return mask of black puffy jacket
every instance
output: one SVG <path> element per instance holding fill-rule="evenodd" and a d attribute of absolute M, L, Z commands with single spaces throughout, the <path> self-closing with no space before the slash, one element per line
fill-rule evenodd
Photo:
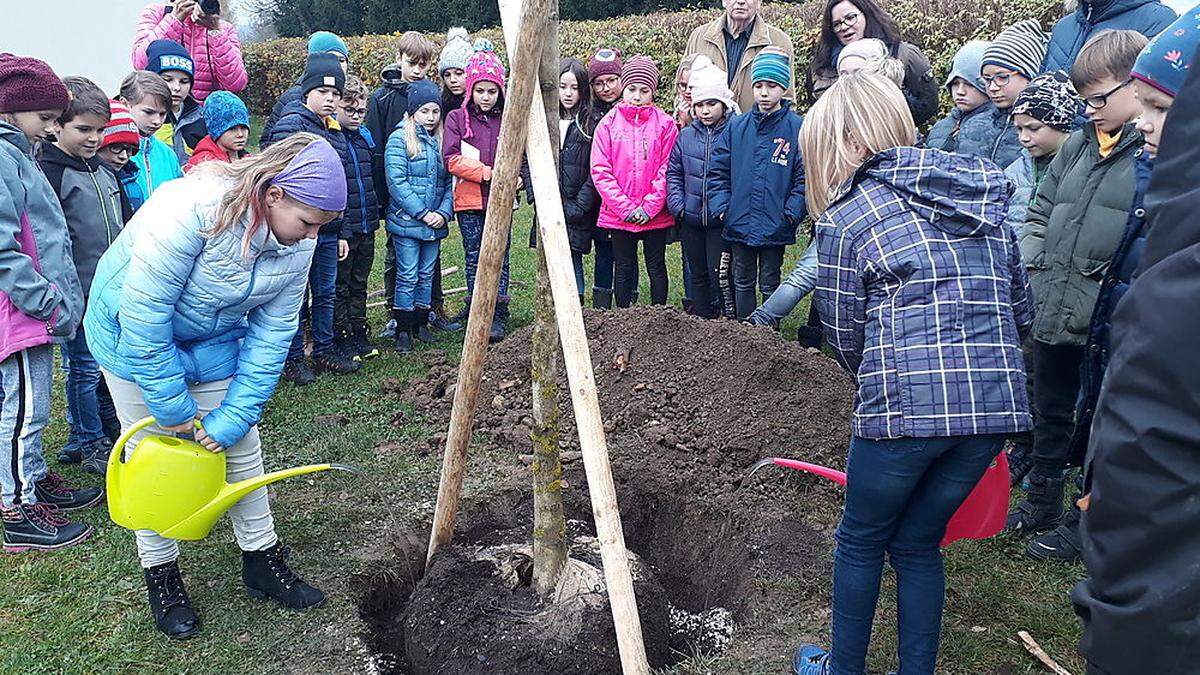
<path fill-rule="evenodd" d="M 590 252 L 599 210 L 599 198 L 592 181 L 590 169 L 591 140 L 577 120 L 570 121 L 560 153 L 559 180 L 570 247 L 573 252 L 586 253 Z"/>
<path fill-rule="evenodd" d="M 344 164 L 347 181 L 347 207 L 344 213 L 341 239 L 349 239 L 352 234 L 362 234 L 374 232 L 379 226 L 380 212 L 373 172 L 374 163 L 373 158 L 375 144 L 368 129 L 364 126 L 355 131 L 341 130 L 346 142 L 347 160 Z"/>
<path fill-rule="evenodd" d="M 335 122 L 325 120 L 298 101 L 289 105 L 264 139 L 262 147 L 265 148 L 296 133 L 306 132 L 315 134 L 328 140 L 338 154 L 344 169 L 350 168 L 350 161 L 346 138 Z M 341 235 L 343 218 L 339 218 L 321 227 L 321 235 Z"/>

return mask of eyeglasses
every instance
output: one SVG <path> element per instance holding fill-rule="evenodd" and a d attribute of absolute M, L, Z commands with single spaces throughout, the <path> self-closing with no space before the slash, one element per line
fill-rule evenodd
<path fill-rule="evenodd" d="M 137 148 L 134 146 L 122 144 L 113 144 L 101 148 L 114 156 L 131 156 L 137 153 Z"/>
<path fill-rule="evenodd" d="M 842 26 L 849 27 L 853 25 L 857 22 L 861 15 L 856 12 L 852 12 L 845 15 L 842 19 L 832 22 L 832 27 L 835 31 L 842 27 Z"/>
<path fill-rule="evenodd" d="M 615 87 L 619 87 L 621 81 L 619 76 L 613 75 L 609 75 L 596 78 L 593 82 L 594 85 L 602 89 L 607 89 Z"/>
<path fill-rule="evenodd" d="M 343 106 L 342 109 L 347 115 L 352 116 L 365 117 L 368 113 L 368 108 L 356 108 L 347 106 Z"/>
<path fill-rule="evenodd" d="M 1081 97 L 1081 100 L 1089 107 L 1095 110 L 1103 109 L 1107 104 L 1108 99 L 1122 89 L 1130 84 L 1133 80 L 1129 78 L 1114 88 L 1105 93 L 1086 97 Z"/>
<path fill-rule="evenodd" d="M 1021 74 L 1015 71 L 1004 72 L 996 73 L 990 76 L 985 75 L 981 75 L 981 78 L 987 87 L 994 85 L 998 87 L 1003 87 L 1008 85 L 1013 77 Z"/>

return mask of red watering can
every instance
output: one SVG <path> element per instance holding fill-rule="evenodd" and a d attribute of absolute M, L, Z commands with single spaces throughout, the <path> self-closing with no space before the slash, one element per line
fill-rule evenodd
<path fill-rule="evenodd" d="M 960 539 L 986 539 L 1000 533 L 1005 525 L 1009 501 L 1010 486 L 1008 465 L 1005 452 L 1001 452 L 988 468 L 967 498 L 948 522 L 945 534 L 941 543 L 942 547 Z M 845 486 L 847 481 L 845 472 L 818 465 L 796 460 L 781 458 L 766 458 L 755 464 L 750 471 L 751 475 L 763 466 L 774 465 L 814 474 Z"/>

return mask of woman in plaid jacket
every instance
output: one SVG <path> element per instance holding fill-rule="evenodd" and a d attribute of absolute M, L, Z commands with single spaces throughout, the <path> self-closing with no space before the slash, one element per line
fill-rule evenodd
<path fill-rule="evenodd" d="M 861 74 L 842 78 L 815 104 L 799 136 L 808 180 L 807 201 L 816 221 L 818 281 L 815 299 L 828 342 L 858 384 L 847 467 L 848 485 L 843 519 L 836 533 L 833 598 L 833 645 L 829 652 L 807 644 L 796 653 L 795 666 L 799 675 L 862 674 L 886 551 L 897 574 L 900 672 L 932 674 L 935 668 L 944 595 L 944 576 L 939 545 L 948 522 L 1002 448 L 1005 436 L 1031 428 L 1020 343 L 1033 318 L 1027 279 L 1014 234 L 1004 223 L 1010 187 L 1001 170 L 989 161 L 912 147 L 916 129 L 903 95 L 893 83 L 877 75 Z"/>

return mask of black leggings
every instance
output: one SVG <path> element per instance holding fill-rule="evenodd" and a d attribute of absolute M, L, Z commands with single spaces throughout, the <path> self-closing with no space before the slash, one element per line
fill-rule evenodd
<path fill-rule="evenodd" d="M 629 307 L 638 286 L 637 255 L 637 243 L 642 241 L 646 270 L 650 280 L 651 303 L 661 305 L 666 303 L 668 292 L 668 277 L 665 259 L 665 250 L 669 229 L 663 228 L 639 232 L 629 232 L 621 230 L 612 230 L 612 237 L 615 272 L 615 299 L 618 307 Z"/>
<path fill-rule="evenodd" d="M 684 254 L 690 265 L 691 283 L 688 289 L 692 304 L 692 314 L 707 318 L 715 318 L 721 315 L 722 307 L 722 298 L 719 282 L 721 255 L 727 248 L 720 228 L 697 228 L 684 225 L 680 231 Z"/>

